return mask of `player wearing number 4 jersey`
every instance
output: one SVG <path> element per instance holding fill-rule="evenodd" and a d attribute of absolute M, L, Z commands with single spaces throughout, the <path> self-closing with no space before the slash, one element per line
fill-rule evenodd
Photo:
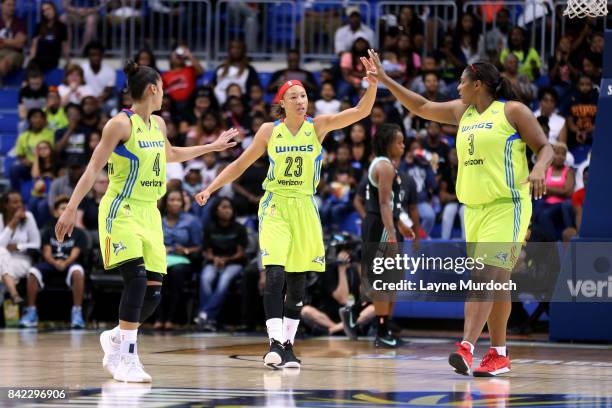
<path fill-rule="evenodd" d="M 163 278 L 166 273 L 166 251 L 163 238 L 161 217 L 157 207 L 157 200 L 166 192 L 166 162 L 183 162 L 210 152 L 223 150 L 236 144 L 230 140 L 239 133 L 233 129 L 222 133 L 217 141 L 209 145 L 184 148 L 173 147 L 169 144 L 163 119 L 150 113 L 160 110 L 163 96 L 162 82 L 158 72 L 148 67 L 141 67 L 128 60 L 125 70 L 128 80 L 128 87 L 134 102 L 132 109 L 123 111 L 109 121 L 104 129 L 100 143 L 94 152 L 86 170 L 76 186 L 69 203 L 56 225 L 56 235 L 59 242 L 72 233 L 76 217 L 76 209 L 85 195 L 91 188 L 100 170 L 108 163 L 109 187 L 101 201 L 98 214 L 100 242 L 105 269 L 116 269 L 123 278 L 124 285 L 119 308 L 119 326 L 101 333 L 100 340 L 104 353 L 103 366 L 117 381 L 132 382 L 151 382 L 151 376 L 145 372 L 139 360 L 136 345 L 137 330 L 140 324 L 152 314 L 159 303 Z"/>
<path fill-rule="evenodd" d="M 284 368 L 300 368 L 300 363 L 293 351 L 293 345 L 305 296 L 305 278 L 308 271 L 321 272 L 325 270 L 325 251 L 317 205 L 313 197 L 319 181 L 322 159 L 322 142 L 330 131 L 343 128 L 362 119 L 370 114 L 376 95 L 376 79 L 370 76 L 368 89 L 357 106 L 334 115 L 322 115 L 314 119 L 306 116 L 308 101 L 305 89 L 299 81 L 288 81 L 279 90 L 275 99 L 283 119 L 262 125 L 253 142 L 241 156 L 227 167 L 205 190 L 195 196 L 201 206 L 206 203 L 212 193 L 238 177 L 259 157 L 267 151 L 270 163 L 267 176 L 263 183 L 265 193 L 260 202 L 259 211 L 259 241 L 262 260 L 266 270 L 264 305 L 270 348 L 264 359 L 265 366 L 273 369 Z M 283 292 L 286 286 L 286 298 Z"/>
<path fill-rule="evenodd" d="M 552 149 L 529 108 L 514 100 L 510 83 L 501 77 L 494 65 L 483 62 L 471 64 L 463 72 L 458 89 L 461 99 L 442 103 L 431 102 L 399 85 L 385 74 L 376 52 L 369 50 L 374 67 L 368 68 L 398 99 L 412 113 L 429 120 L 458 126 L 457 151 L 459 166 L 456 190 L 459 201 L 465 204 L 465 227 L 470 257 L 482 257 L 489 254 L 484 260 L 486 267 L 477 273 L 473 269 L 471 278 L 487 281 L 507 282 L 526 234 L 531 213 L 531 195 L 539 200 L 545 192 L 545 173 L 553 158 Z M 470 294 L 465 305 L 465 319 L 463 341 L 457 344 L 457 350 L 449 356 L 449 364 L 460 374 L 470 375 L 474 345 L 487 322 L 492 347 L 482 360 L 480 367 L 474 370 L 474 376 L 493 376 L 510 371 L 510 362 L 506 348 L 506 327 L 511 307 L 508 292 L 480 294 L 480 301 L 473 301 L 475 294 Z M 529 175 L 526 157 L 526 144 L 537 154 L 537 162 Z"/>

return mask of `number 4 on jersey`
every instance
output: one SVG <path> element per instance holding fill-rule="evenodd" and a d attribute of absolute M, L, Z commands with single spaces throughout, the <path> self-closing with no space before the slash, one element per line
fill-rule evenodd
<path fill-rule="evenodd" d="M 157 178 L 160 174 L 160 163 L 159 165 L 160 157 L 160 153 L 157 153 L 153 166 L 153 170 L 155 173 Z"/>

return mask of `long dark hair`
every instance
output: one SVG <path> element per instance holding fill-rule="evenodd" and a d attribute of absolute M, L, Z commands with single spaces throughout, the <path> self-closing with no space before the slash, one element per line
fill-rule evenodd
<path fill-rule="evenodd" d="M 145 91 L 147 86 L 151 84 L 155 85 L 161 77 L 159 73 L 152 68 L 147 66 L 139 66 L 134 60 L 128 59 L 124 67 L 124 71 L 127 77 L 127 85 L 131 95 L 134 100 L 141 100 Z"/>
<path fill-rule="evenodd" d="M 467 13 L 463 15 L 463 16 L 460 22 L 458 23 L 456 31 L 456 38 L 460 45 L 462 45 L 464 36 L 469 36 L 469 45 L 472 51 L 477 51 L 480 32 L 479 34 L 476 24 L 477 20 L 478 21 L 472 13 Z M 471 31 L 467 31 L 463 28 L 462 19 L 468 15 L 474 23 L 473 27 L 472 27 Z"/>
<path fill-rule="evenodd" d="M 166 193 L 162 198 L 160 204 L 161 209 L 161 213 L 165 216 L 167 216 L 167 206 L 170 193 L 171 194 L 176 192 L 177 194 L 178 192 L 181 197 L 182 204 L 181 206 L 181 210 L 183 213 L 185 206 L 185 198 L 183 194 L 183 190 L 178 188 L 173 188 L 175 189 L 169 189 Z"/>
<path fill-rule="evenodd" d="M 518 100 L 517 96 L 512 87 L 511 83 L 506 78 L 502 77 L 497 68 L 492 63 L 480 61 L 473 64 L 468 65 L 465 70 L 465 75 L 472 81 L 480 80 L 488 89 L 494 99 L 511 100 Z"/>
<path fill-rule="evenodd" d="M 388 151 L 389 147 L 394 140 L 398 132 L 402 132 L 400 126 L 396 124 L 384 123 L 378 127 L 376 132 L 372 141 L 372 146 L 374 153 L 378 156 L 388 156 Z"/>
<path fill-rule="evenodd" d="M 526 30 L 519 26 L 515 26 L 509 31 L 508 38 L 508 49 L 511 51 L 523 51 L 523 60 L 521 63 L 526 59 L 530 48 L 528 34 Z M 518 30 L 522 33 L 523 37 L 523 41 L 519 49 L 514 48 L 511 38 L 513 30 Z"/>
<path fill-rule="evenodd" d="M 238 76 L 242 75 L 242 73 L 248 68 L 249 62 L 246 50 L 246 44 L 241 40 L 234 40 L 230 42 L 230 46 L 237 46 L 241 47 L 242 51 L 242 56 L 238 64 L 239 69 Z M 228 53 L 228 58 L 221 64 L 220 68 L 224 68 L 221 74 L 221 77 L 224 77 L 228 75 L 229 69 L 233 64 L 230 60 L 230 57 Z"/>
<path fill-rule="evenodd" d="M 42 37 L 46 36 L 50 32 L 55 32 L 55 34 L 58 34 L 59 28 L 58 24 L 59 20 L 59 16 L 56 4 L 53 1 L 47 0 L 41 3 L 40 10 L 41 21 L 40 23 L 39 36 Z M 43 6 L 48 5 L 52 7 L 55 13 L 52 23 L 51 28 L 47 24 L 48 20 L 44 17 L 43 10 Z"/>

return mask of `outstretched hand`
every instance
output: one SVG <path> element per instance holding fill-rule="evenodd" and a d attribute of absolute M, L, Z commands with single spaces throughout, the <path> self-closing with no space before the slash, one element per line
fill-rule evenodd
<path fill-rule="evenodd" d="M 377 80 L 381 80 L 385 76 L 385 72 L 383 66 L 377 53 L 372 49 L 368 49 L 368 53 L 370 57 L 364 65 L 366 69 L 368 76 L 371 76 Z"/>
<path fill-rule="evenodd" d="M 376 86 L 378 82 L 378 80 L 376 76 L 376 71 L 374 66 L 370 60 L 370 59 L 364 57 L 360 57 L 360 59 L 362 63 L 366 70 L 366 75 L 363 79 L 367 80 L 370 86 Z"/>
<path fill-rule="evenodd" d="M 236 146 L 237 142 L 231 140 L 239 135 L 239 131 L 235 128 L 231 128 L 223 132 L 211 145 L 215 151 L 222 151 L 232 147 Z"/>

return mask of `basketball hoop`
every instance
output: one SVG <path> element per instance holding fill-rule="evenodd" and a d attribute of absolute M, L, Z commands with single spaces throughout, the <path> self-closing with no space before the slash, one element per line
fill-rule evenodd
<path fill-rule="evenodd" d="M 566 9 L 564 10 L 563 15 L 572 18 L 598 17 L 605 16 L 608 14 L 607 0 L 568 0 Z"/>

